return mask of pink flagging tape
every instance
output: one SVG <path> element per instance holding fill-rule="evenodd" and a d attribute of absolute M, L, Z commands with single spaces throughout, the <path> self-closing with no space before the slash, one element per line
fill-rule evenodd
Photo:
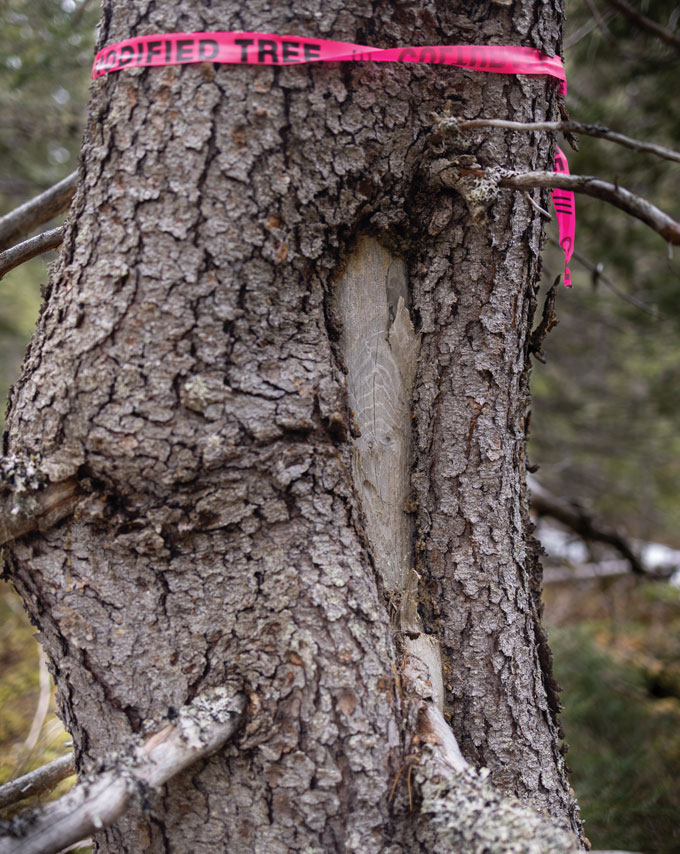
<path fill-rule="evenodd" d="M 440 64 L 494 73 L 551 76 L 559 80 L 561 94 L 566 95 L 567 88 L 565 71 L 560 56 L 551 57 L 536 49 L 522 46 L 476 45 L 429 46 L 380 49 L 368 46 L 331 40 L 256 32 L 197 32 L 193 33 L 169 33 L 134 37 L 109 45 L 96 54 L 92 72 L 92 79 L 126 68 L 189 64 L 199 62 L 279 66 L 332 61 L 360 61 Z M 557 216 L 559 240 L 565 254 L 565 285 L 571 287 L 570 273 L 567 265 L 573 251 L 575 218 L 573 193 L 560 190 L 552 190 L 552 197 Z M 555 160 L 557 172 L 568 172 L 566 157 L 558 148 Z"/>
<path fill-rule="evenodd" d="M 556 215 L 558 227 L 558 239 L 565 256 L 564 286 L 572 288 L 571 275 L 568 264 L 573 253 L 575 240 L 575 198 L 573 192 L 560 189 L 552 189 L 551 194 L 552 200 Z M 568 160 L 558 145 L 555 156 L 555 172 L 569 174 Z"/>
<path fill-rule="evenodd" d="M 561 92 L 566 95 L 566 77 L 561 58 L 557 56 L 550 57 L 536 49 L 521 46 L 473 45 L 431 46 L 382 49 L 331 40 L 256 32 L 200 32 L 196 33 L 171 33 L 133 37 L 106 47 L 97 53 L 92 72 L 93 79 L 108 73 L 130 67 L 175 65 L 206 61 L 216 63 L 270 65 L 288 65 L 314 62 L 345 61 L 412 62 L 442 64 L 496 73 L 553 76 L 561 82 Z"/>

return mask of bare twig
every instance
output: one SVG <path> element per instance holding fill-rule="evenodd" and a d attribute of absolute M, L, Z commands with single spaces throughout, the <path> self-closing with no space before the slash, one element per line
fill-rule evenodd
<path fill-rule="evenodd" d="M 610 277 L 605 274 L 601 264 L 596 264 L 581 253 L 575 250 L 573 253 L 573 258 L 590 272 L 593 276 L 596 282 L 601 282 L 618 297 L 624 301 L 638 308 L 657 320 L 667 317 L 656 308 L 648 305 L 640 299 L 621 290 Z M 559 242 L 552 237 L 548 237 L 548 241 L 559 248 Z"/>
<path fill-rule="evenodd" d="M 0 218 L 0 251 L 7 249 L 14 243 L 29 234 L 32 230 L 45 223 L 68 208 L 75 192 L 78 178 L 77 172 L 73 172 L 61 181 L 31 200 Z"/>
<path fill-rule="evenodd" d="M 680 36 L 672 32 L 656 22 L 642 14 L 638 11 L 625 0 L 605 0 L 609 5 L 622 13 L 622 14 L 641 28 L 646 30 L 654 35 L 662 41 L 680 51 Z"/>
<path fill-rule="evenodd" d="M 680 224 L 645 199 L 632 193 L 624 188 L 591 176 L 571 175 L 552 172 L 529 172 L 517 174 L 508 174 L 500 179 L 499 186 L 517 190 L 526 190 L 534 188 L 548 189 L 557 188 L 583 193 L 607 202 L 642 221 L 657 232 L 670 244 L 680 245 Z"/>
<path fill-rule="evenodd" d="M 80 783 L 58 801 L 47 805 L 40 815 L 27 818 L 20 816 L 11 823 L 8 833 L 0 838 L 0 854 L 53 854 L 109 825 L 125 812 L 133 796 L 149 787 L 157 788 L 189 766 L 223 746 L 235 732 L 242 719 L 245 708 L 245 698 L 240 694 L 232 694 L 225 689 L 218 690 L 210 696 L 203 695 L 190 705 L 181 708 L 177 723 L 169 724 L 149 738 L 129 756 L 109 765 L 110 769 Z"/>
<path fill-rule="evenodd" d="M 596 23 L 602 34 L 609 42 L 614 42 L 615 40 L 607 25 L 612 16 L 607 19 L 600 12 L 597 6 L 594 2 L 594 0 L 586 0 L 586 2 Z"/>
<path fill-rule="evenodd" d="M 606 140 L 640 152 L 650 153 L 662 158 L 676 162 L 680 162 L 680 152 L 657 144 L 638 140 L 613 131 L 607 127 L 574 121 L 534 122 L 522 122 L 500 119 L 482 119 L 458 121 L 456 127 L 461 130 L 481 128 L 499 128 L 526 132 L 543 131 L 570 133 L 579 133 Z"/>
<path fill-rule="evenodd" d="M 80 840 L 65 848 L 60 850 L 59 854 L 66 854 L 79 848 L 92 848 L 93 844 L 92 838 L 88 837 L 88 838 Z"/>
<path fill-rule="evenodd" d="M 35 795 L 52 790 L 62 780 L 75 773 L 75 759 L 74 754 L 70 753 L 32 771 L 25 775 L 0 786 L 0 809 L 3 809 Z"/>
<path fill-rule="evenodd" d="M 73 512 L 79 499 L 77 482 L 74 478 L 50 484 L 30 495 L 23 494 L 20 503 L 13 493 L 0 496 L 0 546 L 33 530 L 46 530 Z"/>
<path fill-rule="evenodd" d="M 45 232 L 16 245 L 0 253 L 0 280 L 6 273 L 29 260 L 59 246 L 63 240 L 64 232 L 63 226 Z"/>
<path fill-rule="evenodd" d="M 548 221 L 552 221 L 552 216 L 549 211 L 540 206 L 532 197 L 526 190 L 522 194 L 527 202 Z"/>

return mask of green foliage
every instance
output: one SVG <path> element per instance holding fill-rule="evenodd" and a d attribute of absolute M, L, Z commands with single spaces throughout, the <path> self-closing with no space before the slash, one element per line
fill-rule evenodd
<path fill-rule="evenodd" d="M 575 630 L 558 629 L 551 632 L 558 680 L 564 689 L 563 700 L 565 707 L 562 718 L 570 746 L 567 760 L 572 772 L 571 776 L 586 823 L 585 831 L 594 848 L 615 848 L 644 851 L 648 854 L 676 854 L 680 848 L 680 827 L 677 820 L 680 809 L 680 700 L 676 698 L 658 699 L 650 694 L 648 669 L 598 642 L 596 626 L 587 625 Z"/>
<path fill-rule="evenodd" d="M 5 0 L 0 7 L 0 174 L 0 202 L 3 212 L 35 193 L 36 188 L 45 189 L 75 168 L 82 129 L 94 40 L 94 29 L 99 12 L 96 4 L 71 0 Z"/>
<path fill-rule="evenodd" d="M 680 375 L 680 301 L 677 294 L 680 259 L 671 259 L 662 238 L 642 224 L 604 203 L 577 195 L 576 250 L 595 264 L 603 264 L 604 272 L 620 291 L 648 305 L 654 317 L 620 298 L 576 260 L 571 261 L 575 290 L 560 292 L 556 311 L 561 323 L 546 341 L 547 366 L 534 369 L 531 460 L 541 466 L 539 480 L 556 494 L 577 498 L 616 525 L 623 523 L 630 534 L 680 545 L 676 534 L 680 527 L 680 411 L 677 406 Z M 680 142 L 680 113 L 672 107 L 677 80 L 678 53 L 601 3 L 597 15 L 592 4 L 576 0 L 568 5 L 565 52 L 569 82 L 568 108 L 575 119 L 603 124 L 625 134 L 677 148 Z M 680 165 L 603 141 L 581 136 L 579 153 L 569 153 L 570 167 L 574 173 L 597 175 L 642 195 L 677 218 L 680 214 Z M 648 2 L 644 14 L 664 25 L 677 23 L 676 3 Z M 546 254 L 546 280 L 552 282 L 563 264 L 555 250 Z"/>
<path fill-rule="evenodd" d="M 99 13 L 98 4 L 85 0 L 30 0 L 5 0 L 0 5 L 0 215 L 55 183 L 75 168 L 86 110 L 89 69 L 93 58 L 94 30 Z M 28 751 L 24 744 L 36 710 L 38 694 L 38 649 L 33 632 L 17 595 L 2 583 L 0 593 L 0 783 L 63 755 L 68 737 L 55 713 L 53 700 L 34 749 Z M 7 390 L 18 374 L 19 365 L 35 323 L 40 302 L 40 283 L 47 280 L 46 262 L 51 256 L 43 256 L 17 268 L 0 281 L 0 422 L 2 426 Z M 73 780 L 63 781 L 53 794 L 61 795 Z M 33 802 L 23 801 L 21 808 Z"/>
<path fill-rule="evenodd" d="M 0 709 L 0 784 L 53 760 L 67 752 L 66 744 L 71 740 L 56 716 L 53 699 L 43 722 L 35 746 L 30 749 L 24 744 L 37 709 L 39 693 L 38 666 L 38 647 L 34 638 L 34 633 L 17 594 L 6 584 L 0 582 Z M 52 795 L 61 795 L 72 784 L 72 779 L 62 782 Z M 21 802 L 20 809 L 36 802 L 36 798 Z M 17 810 L 9 810 L 2 813 L 5 818 Z"/>
<path fill-rule="evenodd" d="M 93 56 L 94 32 L 99 13 L 98 5 L 87 0 L 30 0 L 5 0 L 0 7 L 0 214 L 7 212 L 67 175 L 76 165 L 86 110 L 89 71 Z M 18 375 L 19 365 L 35 323 L 40 302 L 39 285 L 47 279 L 45 265 L 54 255 L 50 253 L 13 271 L 0 281 L 0 429 L 4 419 L 5 402 L 9 386 Z"/>
<path fill-rule="evenodd" d="M 46 278 L 45 263 L 40 259 L 35 259 L 12 271 L 0 281 L 0 368 L 0 430 L 4 420 L 4 402 L 7 396 L 10 384 L 18 374 L 20 365 L 29 339 L 34 327 L 40 303 L 40 281 Z"/>

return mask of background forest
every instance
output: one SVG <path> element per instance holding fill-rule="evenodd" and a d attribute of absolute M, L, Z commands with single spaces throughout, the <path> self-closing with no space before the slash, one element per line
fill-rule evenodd
<path fill-rule="evenodd" d="M 571 264 L 575 289 L 557 293 L 558 326 L 545 341 L 546 364 L 535 363 L 532 383 L 534 398 L 529 456 L 541 486 L 636 540 L 655 541 L 680 550 L 680 264 L 656 233 L 610 206 L 580 195 L 577 199 L 577 252 Z M 680 849 L 680 587 L 625 574 L 580 581 L 551 581 L 548 573 L 545 615 L 554 651 L 557 676 L 563 687 L 563 724 L 570 747 L 568 761 L 592 846 L 672 854 Z M 5 0 L 0 8 L 0 216 L 76 169 L 86 106 L 98 5 L 92 0 Z M 680 6 L 669 0 L 634 0 L 631 6 L 607 0 L 568 0 L 564 50 L 572 119 L 603 124 L 627 135 L 674 148 L 680 146 L 680 112 L 677 108 Z M 69 739 L 54 715 L 47 671 L 17 596 L 3 583 L 0 592 L 0 784 L 65 752 Z M 582 136 L 579 153 L 568 152 L 572 173 L 596 175 L 626 187 L 679 217 L 680 165 Z M 50 255 L 16 268 L 0 281 L 0 396 L 2 409 L 35 323 Z M 549 241 L 544 258 L 544 288 L 561 272 L 561 254 Z M 657 22 L 666 32 L 661 38 L 641 25 L 635 13 Z M 591 545 L 588 561 L 607 556 Z M 552 241 L 557 237 L 554 221 L 546 227 Z"/>

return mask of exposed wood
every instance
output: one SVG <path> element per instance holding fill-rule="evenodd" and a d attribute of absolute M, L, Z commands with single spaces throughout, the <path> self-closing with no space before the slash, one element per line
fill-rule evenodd
<path fill-rule="evenodd" d="M 420 340 L 413 327 L 408 310 L 408 284 L 404 262 L 381 246 L 375 239 L 362 238 L 346 264 L 336 285 L 336 308 L 341 328 L 341 352 L 347 368 L 348 400 L 356 434 L 353 444 L 353 480 L 366 520 L 366 529 L 375 563 L 395 610 L 395 619 L 405 650 L 425 662 L 433 695 L 439 708 L 443 708 L 443 683 L 441 657 L 436 637 L 426 636 L 418 611 L 418 577 L 413 568 L 414 517 L 407 510 L 412 491 L 410 479 L 411 427 L 411 404 Z"/>

